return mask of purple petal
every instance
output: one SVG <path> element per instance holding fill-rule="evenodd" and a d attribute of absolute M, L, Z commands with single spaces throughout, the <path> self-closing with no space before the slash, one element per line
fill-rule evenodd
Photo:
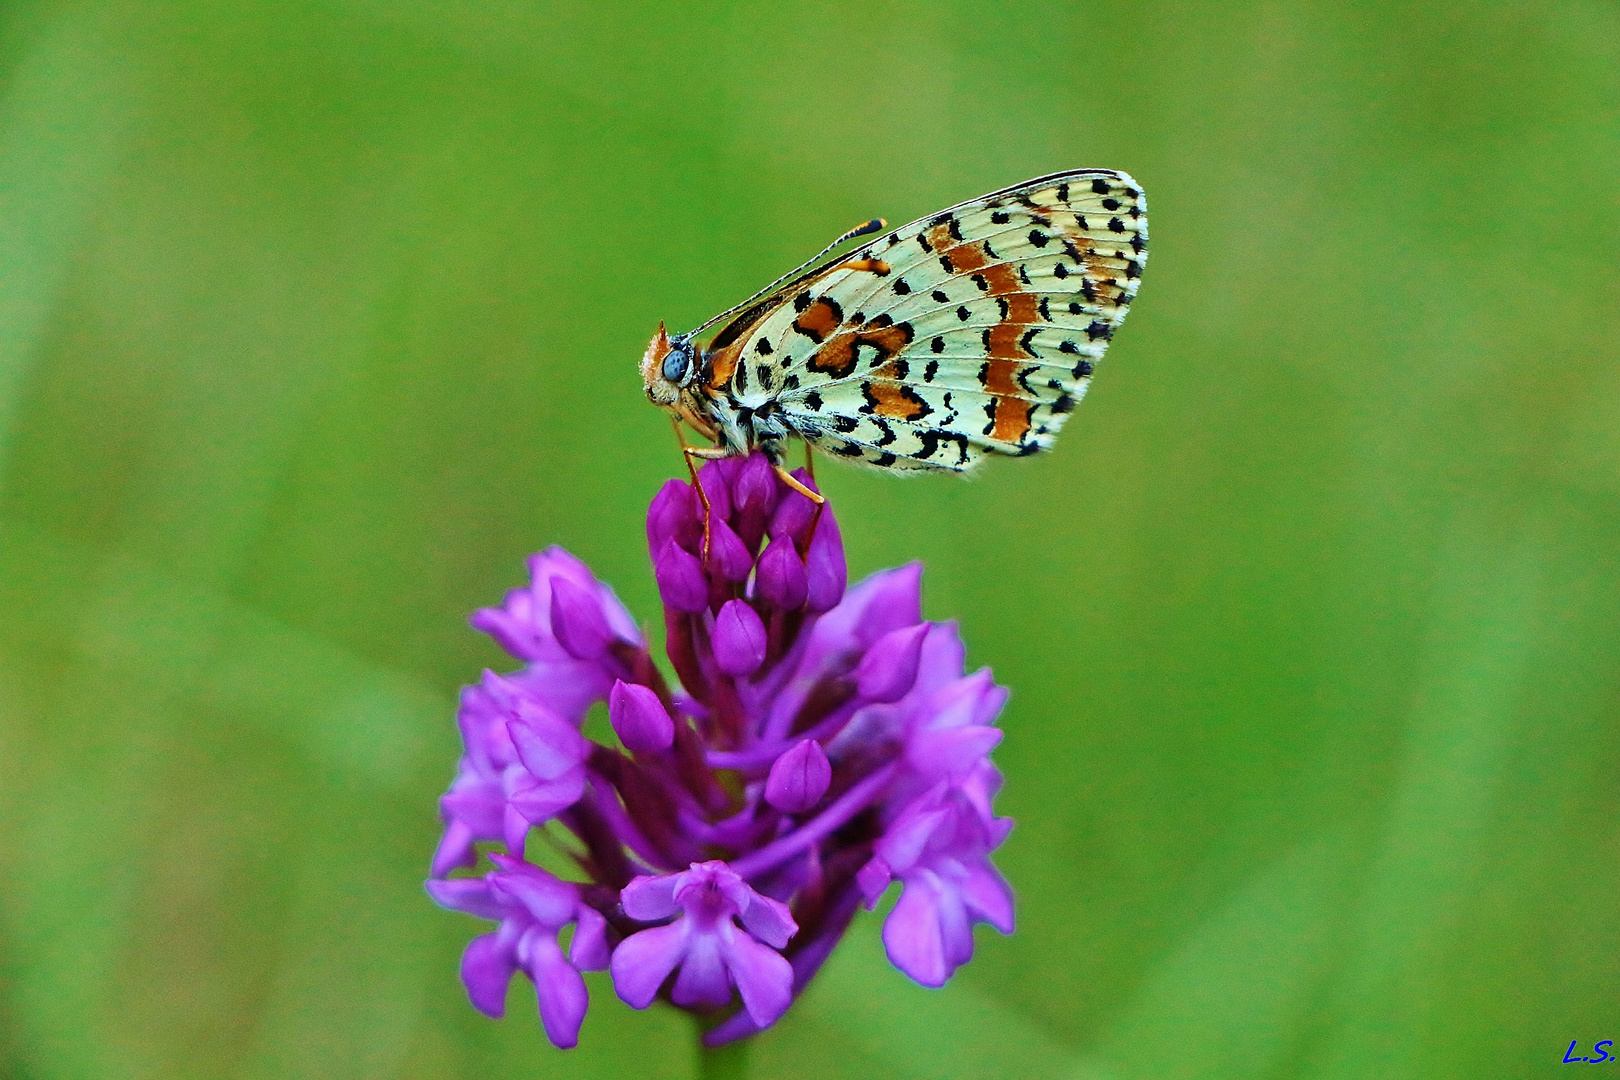
<path fill-rule="evenodd" d="M 522 670 L 506 677 L 507 681 L 521 686 L 527 696 L 549 709 L 560 719 L 577 727 L 591 705 L 605 696 L 611 685 L 612 678 L 600 663 L 574 660 L 565 654 L 562 659 L 532 661 Z"/>
<path fill-rule="evenodd" d="M 962 677 L 966 655 L 965 645 L 961 640 L 957 623 L 953 621 L 932 624 L 933 628 L 925 639 L 919 662 L 917 681 L 914 688 L 919 694 L 930 694 Z"/>
<path fill-rule="evenodd" d="M 944 776 L 955 779 L 962 778 L 999 744 L 1005 734 L 999 728 L 971 726 L 939 732 L 927 732 L 914 737 L 906 749 L 907 762 L 928 777 Z"/>
<path fill-rule="evenodd" d="M 945 957 L 938 911 L 931 894 L 917 884 L 908 883 L 885 923 L 882 936 L 888 958 L 901 971 L 923 986 L 936 988 L 944 985 L 951 973 Z"/>
<path fill-rule="evenodd" d="M 976 920 L 987 922 L 1002 934 L 1011 934 L 1014 930 L 1014 899 L 1010 888 L 1005 880 L 987 859 L 969 870 L 968 875 L 960 884 L 961 895 L 969 912 Z"/>
<path fill-rule="evenodd" d="M 753 567 L 753 557 L 745 543 L 723 518 L 716 517 L 712 520 L 709 550 L 709 565 L 721 579 L 739 585 L 746 580 Z"/>
<path fill-rule="evenodd" d="M 874 855 L 857 873 L 856 882 L 861 891 L 869 911 L 893 881 L 893 872 L 887 861 L 880 856 Z"/>
<path fill-rule="evenodd" d="M 499 853 L 491 853 L 490 858 L 500 871 L 488 875 L 491 885 L 496 894 L 522 906 L 536 922 L 554 931 L 572 921 L 578 904 L 578 889 L 572 884 L 559 880 L 543 869 Z"/>
<path fill-rule="evenodd" d="M 832 512 L 825 507 L 811 539 L 806 558 L 807 590 L 806 607 L 813 612 L 831 611 L 843 598 L 847 582 L 847 567 L 840 533 Z"/>
<path fill-rule="evenodd" d="M 745 600 L 735 599 L 723 605 L 716 617 L 712 637 L 712 643 L 715 661 L 722 671 L 735 677 L 746 676 L 757 670 L 765 658 L 767 642 L 765 627 L 759 616 Z"/>
<path fill-rule="evenodd" d="M 765 796 L 770 804 L 785 813 L 797 814 L 807 810 L 818 804 L 829 787 L 831 779 L 831 766 L 823 748 L 815 740 L 803 740 L 794 747 L 783 754 L 772 764 L 766 783 Z"/>
<path fill-rule="evenodd" d="M 783 949 L 798 930 L 798 925 L 793 918 L 787 905 L 782 902 L 755 892 L 746 907 L 741 910 L 740 919 L 745 929 L 755 937 L 776 949 Z"/>
<path fill-rule="evenodd" d="M 666 542 L 655 563 L 655 575 L 661 598 L 666 605 L 675 610 L 694 613 L 707 609 L 708 585 L 698 558 L 678 546 L 673 539 Z"/>
<path fill-rule="evenodd" d="M 891 631 L 875 641 L 863 657 L 854 675 L 862 697 L 870 701 L 881 703 L 898 701 L 911 689 L 917 677 L 922 648 L 931 628 L 929 623 L 921 623 L 912 627 Z"/>
<path fill-rule="evenodd" d="M 449 793 L 440 798 L 441 816 L 461 822 L 476 834 L 476 839 L 496 838 L 499 834 L 501 813 L 504 809 L 505 799 L 501 778 L 497 777 L 486 781 L 480 779 L 474 783 L 462 783 L 460 777 Z"/>
<path fill-rule="evenodd" d="M 756 590 L 760 598 L 776 609 L 789 611 L 796 610 L 805 603 L 808 587 L 806 569 L 798 554 L 791 536 L 783 534 L 773 539 L 760 557 L 756 580 Z"/>
<path fill-rule="evenodd" d="M 913 802 L 896 819 L 876 845 L 876 853 L 881 855 L 894 874 L 904 875 L 918 862 L 928 841 L 949 816 L 949 809 L 941 803 L 940 797 L 944 789 L 943 781 L 928 793 Z"/>
<path fill-rule="evenodd" d="M 476 609 L 469 617 L 469 624 L 475 629 L 488 635 L 509 654 L 523 660 L 537 659 L 551 642 L 548 624 L 543 633 L 537 630 L 533 616 L 533 597 L 527 590 L 511 590 L 506 595 L 501 606 Z"/>
<path fill-rule="evenodd" d="M 505 917 L 505 908 L 484 877 L 448 880 L 429 879 L 425 884 L 426 890 L 434 901 L 443 908 L 497 921 Z"/>
<path fill-rule="evenodd" d="M 606 939 L 607 922 L 603 916 L 593 908 L 582 905 L 577 910 L 577 925 L 570 947 L 570 960 L 577 969 L 583 971 L 607 970 L 610 960 L 610 954 Z"/>
<path fill-rule="evenodd" d="M 787 1009 L 792 1002 L 793 971 L 789 962 L 778 953 L 746 936 L 736 935 L 726 944 L 725 959 L 749 1017 L 762 1028 L 773 1024 Z"/>
<path fill-rule="evenodd" d="M 913 563 L 875 573 L 851 588 L 843 602 L 817 621 L 805 662 L 814 671 L 830 657 L 840 656 L 858 648 L 863 649 L 883 635 L 893 630 L 917 625 L 920 621 L 920 595 L 921 563 Z"/>
<path fill-rule="evenodd" d="M 550 612 L 553 632 L 564 649 L 576 659 L 594 661 L 601 658 L 615 637 L 594 590 L 559 576 L 552 583 Z"/>
<path fill-rule="evenodd" d="M 971 922 L 959 891 L 954 882 L 947 882 L 930 873 L 925 875 L 931 890 L 940 928 L 942 948 L 947 967 L 947 978 L 957 967 L 971 960 L 974 947 Z M 908 881 L 905 887 L 912 888 L 914 882 Z"/>
<path fill-rule="evenodd" d="M 532 822 L 517 808 L 509 804 L 504 811 L 502 837 L 509 854 L 519 858 L 523 856 L 527 837 Z"/>
<path fill-rule="evenodd" d="M 461 964 L 461 976 L 472 1005 L 487 1016 L 498 1019 L 504 1015 L 505 1000 L 511 977 L 516 969 L 516 963 L 511 951 L 492 933 L 474 938 L 465 949 Z"/>
<path fill-rule="evenodd" d="M 550 1041 L 559 1048 L 568 1049 L 577 1045 L 579 1030 L 588 1007 L 588 993 L 580 973 L 564 959 L 554 940 L 544 932 L 534 931 L 524 937 L 529 955 L 526 970 L 535 985 L 539 1011 L 543 1027 Z"/>
<path fill-rule="evenodd" d="M 616 992 L 623 1002 L 641 1010 L 651 1004 L 663 982 L 681 961 L 686 949 L 686 932 L 685 919 L 671 925 L 652 928 L 630 935 L 614 951 L 609 965 Z"/>
<path fill-rule="evenodd" d="M 430 871 L 435 878 L 442 877 L 453 869 L 476 866 L 476 853 L 473 846 L 477 838 L 468 826 L 453 817 L 447 824 L 440 842 L 434 853 Z"/>
<path fill-rule="evenodd" d="M 540 780 L 528 779 L 515 786 L 509 797 L 508 807 L 524 820 L 523 833 L 526 837 L 527 825 L 541 825 L 579 800 L 583 794 L 586 777 L 584 768 L 577 768 L 554 780 Z M 521 854 L 520 850 L 514 849 L 512 854 Z"/>
<path fill-rule="evenodd" d="M 534 706 L 525 703 L 518 717 L 508 722 L 507 729 L 523 767 L 540 780 L 556 779 L 578 767 L 588 751 L 588 743 L 574 727 Z"/>
<path fill-rule="evenodd" d="M 626 748 L 633 753 L 648 753 L 667 749 L 672 745 L 674 734 L 673 720 L 654 691 L 645 686 L 616 681 L 609 697 L 609 714 L 612 727 Z"/>
<path fill-rule="evenodd" d="M 719 934 L 692 932 L 688 935 L 686 951 L 670 997 L 675 1004 L 686 1007 L 718 1007 L 730 1003 L 732 995 L 727 966 L 721 958 L 721 942 Z M 728 936 L 738 937 L 731 929 Z"/>
<path fill-rule="evenodd" d="M 682 874 L 655 876 L 641 876 L 634 879 L 621 890 L 620 899 L 626 915 L 639 921 L 654 921 L 670 917 L 681 910 L 675 898 L 675 892 Z"/>

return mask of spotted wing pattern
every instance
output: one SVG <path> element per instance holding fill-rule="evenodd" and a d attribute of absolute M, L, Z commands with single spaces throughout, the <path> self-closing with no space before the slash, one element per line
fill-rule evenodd
<path fill-rule="evenodd" d="M 1146 257 L 1147 227 L 1144 192 L 1127 174 L 1104 170 L 1080 170 L 1043 177 L 965 203 L 911 224 L 801 276 L 717 335 L 710 385 L 744 410 L 778 410 L 787 427 L 821 449 L 886 468 L 967 470 L 988 453 L 1027 455 L 1048 447 L 1079 400 L 1138 288 Z"/>

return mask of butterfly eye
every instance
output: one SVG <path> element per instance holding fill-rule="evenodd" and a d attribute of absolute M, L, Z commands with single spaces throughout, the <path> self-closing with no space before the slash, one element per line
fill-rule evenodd
<path fill-rule="evenodd" d="M 662 373 L 665 380 L 676 385 L 683 385 L 687 379 L 692 359 L 692 353 L 684 348 L 677 347 L 671 350 L 664 358 L 662 366 Z"/>

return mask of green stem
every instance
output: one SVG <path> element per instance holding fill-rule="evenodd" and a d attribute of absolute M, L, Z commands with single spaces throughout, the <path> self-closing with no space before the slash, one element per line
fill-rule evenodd
<path fill-rule="evenodd" d="M 710 1048 L 703 1045 L 700 1036 L 715 1024 L 702 1017 L 697 1017 L 698 1034 L 697 1051 L 697 1080 L 746 1080 L 748 1073 L 748 1061 L 751 1039 L 741 1039 L 717 1048 Z"/>

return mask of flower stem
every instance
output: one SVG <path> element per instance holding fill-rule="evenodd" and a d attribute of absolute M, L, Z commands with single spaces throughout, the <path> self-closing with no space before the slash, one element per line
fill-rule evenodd
<path fill-rule="evenodd" d="M 745 1038 L 714 1048 L 705 1046 L 701 1040 L 706 1030 L 713 1025 L 700 1016 L 696 1018 L 698 1023 L 697 1062 L 696 1077 L 700 1080 L 746 1080 L 748 1073 L 748 1059 L 751 1040 Z"/>

